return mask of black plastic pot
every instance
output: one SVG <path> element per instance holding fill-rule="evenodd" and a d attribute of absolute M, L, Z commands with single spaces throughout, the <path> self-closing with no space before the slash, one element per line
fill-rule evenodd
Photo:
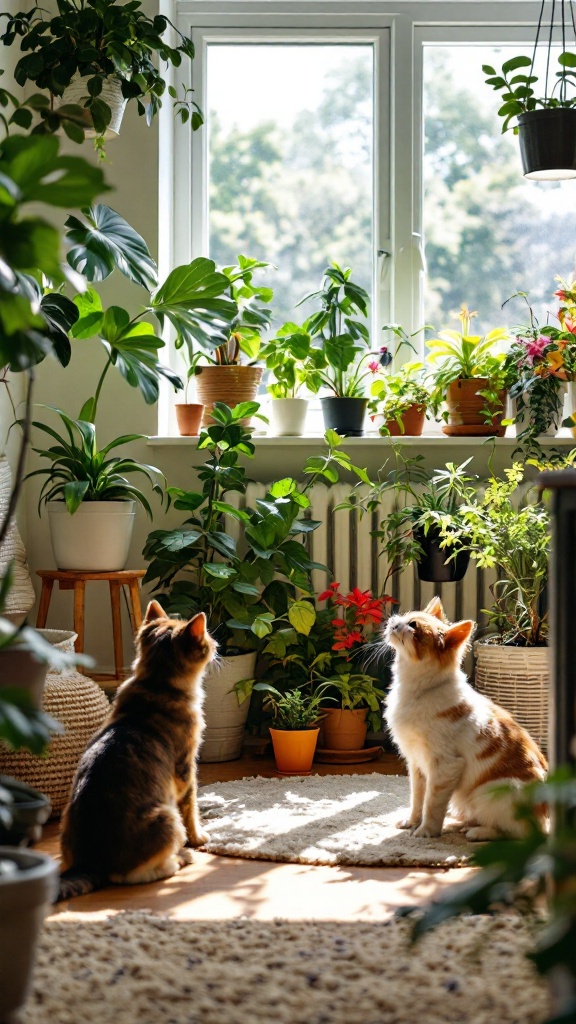
<path fill-rule="evenodd" d="M 524 174 L 528 179 L 549 180 L 576 177 L 576 108 L 553 108 L 530 111 L 518 115 L 520 150 Z"/>
<path fill-rule="evenodd" d="M 322 409 L 325 429 L 332 429 L 342 436 L 362 436 L 364 432 L 364 423 L 368 399 L 362 398 L 327 397 L 320 400 Z"/>
<path fill-rule="evenodd" d="M 46 796 L 27 785 L 9 776 L 0 775 L 0 841 L 0 845 L 25 846 L 41 837 L 41 827 L 49 818 L 51 811 L 51 804 Z"/>
<path fill-rule="evenodd" d="M 418 576 L 421 581 L 438 583 L 457 582 L 464 578 L 470 559 L 470 552 L 462 551 L 449 561 L 445 561 L 450 554 L 449 550 L 440 548 L 439 533 L 432 527 L 425 536 L 423 528 L 415 527 L 414 536 L 423 549 L 424 555 L 417 564 Z"/>

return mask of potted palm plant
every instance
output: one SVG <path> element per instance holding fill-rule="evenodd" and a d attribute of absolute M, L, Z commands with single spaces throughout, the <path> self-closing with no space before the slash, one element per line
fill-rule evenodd
<path fill-rule="evenodd" d="M 364 382 L 367 377 L 378 372 L 380 365 L 377 357 L 368 352 L 369 332 L 367 321 L 369 297 L 365 290 L 351 280 L 351 268 L 342 268 L 334 261 L 324 271 L 320 290 L 306 296 L 301 302 L 314 301 L 320 303 L 320 309 L 307 318 L 303 326 L 310 335 L 315 348 L 320 349 L 323 357 L 320 361 L 315 352 L 309 368 L 309 377 L 317 391 L 321 386 L 331 394 L 321 399 L 325 427 L 345 436 L 359 436 L 363 434 L 367 401 Z"/>
<path fill-rule="evenodd" d="M 175 112 L 183 122 L 189 121 L 193 131 L 202 125 L 202 116 L 189 88 L 179 95 L 172 86 L 166 86 L 165 76 L 153 58 L 178 68 L 183 58 L 194 59 L 194 47 L 191 39 L 182 35 L 164 15 L 158 14 L 151 18 L 143 12 L 141 0 L 121 4 L 114 0 L 57 0 L 57 17 L 36 5 L 30 10 L 12 14 L 4 12 L 7 22 L 1 41 L 8 47 L 18 40 L 22 52 L 14 71 L 15 81 L 23 88 L 31 81 L 39 90 L 48 90 L 51 106 L 80 107 L 84 119 L 64 122 L 64 130 L 73 141 L 82 142 L 85 135 L 95 137 L 98 148 L 102 149 L 104 139 L 118 133 L 125 105 L 134 100 L 139 113 L 145 115 L 149 125 L 162 106 L 162 98 L 167 90 L 174 102 Z M 177 46 L 171 46 L 163 37 L 170 26 L 178 36 Z"/>
<path fill-rule="evenodd" d="M 483 65 L 487 84 L 502 95 L 503 102 L 498 112 L 503 118 L 503 132 L 511 127 L 519 135 L 520 149 L 524 175 L 531 180 L 576 177 L 576 96 L 574 92 L 574 69 L 576 65 L 576 54 L 565 50 L 558 55 L 559 70 L 551 79 L 554 83 L 552 88 L 548 88 L 549 74 L 547 69 L 543 95 L 538 96 L 535 89 L 539 78 L 534 73 L 534 57 L 519 55 L 506 60 L 499 73 L 491 65 Z"/>
<path fill-rule="evenodd" d="M 449 436 L 504 435 L 505 427 L 502 422 L 505 414 L 506 391 L 510 369 L 504 365 L 506 354 L 497 347 L 509 337 L 505 328 L 495 328 L 484 336 L 470 334 L 470 321 L 478 313 L 470 312 L 464 303 L 458 316 L 462 326 L 461 333 L 448 328 L 439 332 L 439 337 L 428 340 L 431 388 L 431 405 L 436 415 L 444 402 L 447 408 L 444 418 L 448 421 L 441 429 Z"/>
<path fill-rule="evenodd" d="M 322 700 L 326 698 L 323 691 L 325 687 L 319 687 L 315 693 L 304 693 L 297 688 L 281 692 L 270 684 L 263 682 L 255 684 L 254 689 L 265 692 L 265 707 L 272 712 L 273 726 L 269 727 L 278 774 L 286 775 L 310 775 L 320 729 L 319 725 L 326 711 L 321 705 Z"/>

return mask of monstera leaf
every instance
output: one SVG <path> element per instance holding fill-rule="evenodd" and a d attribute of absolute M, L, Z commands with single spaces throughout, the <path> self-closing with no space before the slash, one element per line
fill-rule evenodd
<path fill-rule="evenodd" d="M 67 238 L 74 244 L 67 255 L 68 262 L 73 269 L 81 273 L 91 282 L 104 281 L 116 268 L 130 280 L 151 291 L 157 286 L 157 267 L 143 238 L 114 210 L 103 204 L 97 204 L 93 207 L 82 209 L 87 225 L 74 216 L 67 217 Z"/>
<path fill-rule="evenodd" d="M 237 303 L 225 293 L 230 290 L 230 282 L 227 276 L 217 271 L 214 261 L 201 257 L 174 269 L 152 298 L 149 308 L 163 327 L 165 318 L 172 323 L 180 338 L 189 347 L 191 358 L 195 341 L 208 351 L 226 341 L 230 327 L 238 312 Z"/>

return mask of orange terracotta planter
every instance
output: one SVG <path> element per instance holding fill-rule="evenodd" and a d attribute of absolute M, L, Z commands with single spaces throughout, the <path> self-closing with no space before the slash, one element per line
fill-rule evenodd
<path fill-rule="evenodd" d="M 308 773 L 311 769 L 319 733 L 319 728 L 300 730 L 281 730 L 270 728 L 270 734 L 272 741 L 277 768 L 279 772 L 289 774 L 297 774 Z"/>
<path fill-rule="evenodd" d="M 386 421 L 385 425 L 390 436 L 420 436 L 423 430 L 425 421 L 426 410 L 425 406 L 415 403 L 408 408 L 400 417 L 402 421 L 404 429 L 401 430 L 396 419 Z"/>
<path fill-rule="evenodd" d="M 242 402 L 255 400 L 263 371 L 262 367 L 239 365 L 212 365 L 197 367 L 195 380 L 197 397 L 204 406 L 202 425 L 207 426 L 214 422 L 211 416 L 211 412 L 215 403 L 220 402 L 224 403 L 231 408 Z"/>
<path fill-rule="evenodd" d="M 345 709 L 339 708 L 323 708 L 322 713 L 326 716 L 322 723 L 324 738 L 323 742 L 326 749 L 333 750 L 360 750 L 364 746 L 367 730 L 366 718 L 368 713 L 368 708 Z"/>
<path fill-rule="evenodd" d="M 194 436 L 199 435 L 204 408 L 203 404 L 193 403 L 177 403 L 175 407 L 177 422 L 180 436 Z"/>
<path fill-rule="evenodd" d="M 501 409 L 496 412 L 491 423 L 486 423 L 482 410 L 486 408 L 486 399 L 477 393 L 486 389 L 489 385 L 488 379 L 480 378 L 454 380 L 447 388 L 446 399 L 449 415 L 448 424 L 442 427 L 443 432 L 449 436 L 504 436 L 505 429 L 501 424 L 505 414 L 506 390 L 499 391 Z"/>

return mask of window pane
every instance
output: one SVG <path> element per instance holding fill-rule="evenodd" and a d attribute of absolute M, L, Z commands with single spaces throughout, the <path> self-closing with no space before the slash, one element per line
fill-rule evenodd
<path fill-rule="evenodd" d="M 371 293 L 373 250 L 373 53 L 371 45 L 209 44 L 207 59 L 207 92 L 209 116 L 209 255 L 220 265 L 234 264 L 239 253 L 271 262 L 279 268 L 266 278 L 274 289 L 275 327 L 290 319 L 303 320 L 311 310 L 294 308 L 301 297 L 318 288 L 324 267 L 332 260 L 352 268 L 353 278 Z"/>
<path fill-rule="evenodd" d="M 496 114 L 502 102 L 499 95 L 484 83 L 483 63 L 499 69 L 507 58 L 523 52 L 531 57 L 531 45 L 508 46 L 478 45 L 426 46 L 424 53 L 424 105 L 425 129 L 424 178 L 424 225 L 428 273 L 425 302 L 426 320 L 438 328 L 450 325 L 457 328 L 454 316 L 463 302 L 478 312 L 478 331 L 527 321 L 527 304 L 518 297 L 501 309 L 502 303 L 516 292 L 526 292 L 541 327 L 555 311 L 556 274 L 570 279 L 576 268 L 576 181 L 543 182 L 529 181 L 523 177 L 517 137 L 511 131 L 501 134 L 502 118 Z"/>

